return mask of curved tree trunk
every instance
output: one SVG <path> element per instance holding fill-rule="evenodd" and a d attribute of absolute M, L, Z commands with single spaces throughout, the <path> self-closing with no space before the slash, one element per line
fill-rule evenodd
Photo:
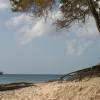
<path fill-rule="evenodd" d="M 88 3 L 91 11 L 96 22 L 97 27 L 99 32 L 100 32 L 100 20 L 97 12 L 94 5 L 93 0 L 88 0 Z"/>

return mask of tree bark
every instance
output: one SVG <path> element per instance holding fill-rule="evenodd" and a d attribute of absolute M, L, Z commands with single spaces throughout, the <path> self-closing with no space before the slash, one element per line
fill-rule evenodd
<path fill-rule="evenodd" d="M 94 18 L 99 32 L 100 34 L 100 20 L 97 12 L 94 5 L 93 0 L 88 0 L 88 4 Z"/>

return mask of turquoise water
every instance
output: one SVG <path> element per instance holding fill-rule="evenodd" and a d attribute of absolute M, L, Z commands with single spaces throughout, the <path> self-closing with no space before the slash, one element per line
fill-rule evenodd
<path fill-rule="evenodd" d="M 37 75 L 39 74 L 35 75 L 37 74 L 33 75 L 29 75 L 28 73 L 28 75 L 26 74 L 22 75 L 24 74 L 7 74 L 3 75 L 0 75 L 0 84 L 3 83 L 5 84 L 6 83 L 21 82 L 43 82 L 54 79 L 58 79 L 61 75 Z"/>

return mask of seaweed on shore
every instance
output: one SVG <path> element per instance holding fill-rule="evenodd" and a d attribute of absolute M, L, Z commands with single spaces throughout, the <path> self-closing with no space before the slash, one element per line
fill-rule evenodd
<path fill-rule="evenodd" d="M 20 82 L 19 83 L 15 83 L 5 84 L 0 84 L 0 91 L 2 91 L 13 90 L 27 87 L 32 86 L 36 86 L 32 83 Z"/>

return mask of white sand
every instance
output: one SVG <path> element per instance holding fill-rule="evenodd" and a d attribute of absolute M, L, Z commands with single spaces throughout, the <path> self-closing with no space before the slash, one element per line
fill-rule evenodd
<path fill-rule="evenodd" d="M 35 84 L 38 86 L 33 86 L 29 87 L 16 90 L 7 91 L 3 92 L 0 92 L 0 100 L 100 100 L 100 78 L 92 78 L 92 79 L 88 81 L 74 82 L 66 82 L 60 83 L 56 82 L 50 83 L 45 83 Z"/>

